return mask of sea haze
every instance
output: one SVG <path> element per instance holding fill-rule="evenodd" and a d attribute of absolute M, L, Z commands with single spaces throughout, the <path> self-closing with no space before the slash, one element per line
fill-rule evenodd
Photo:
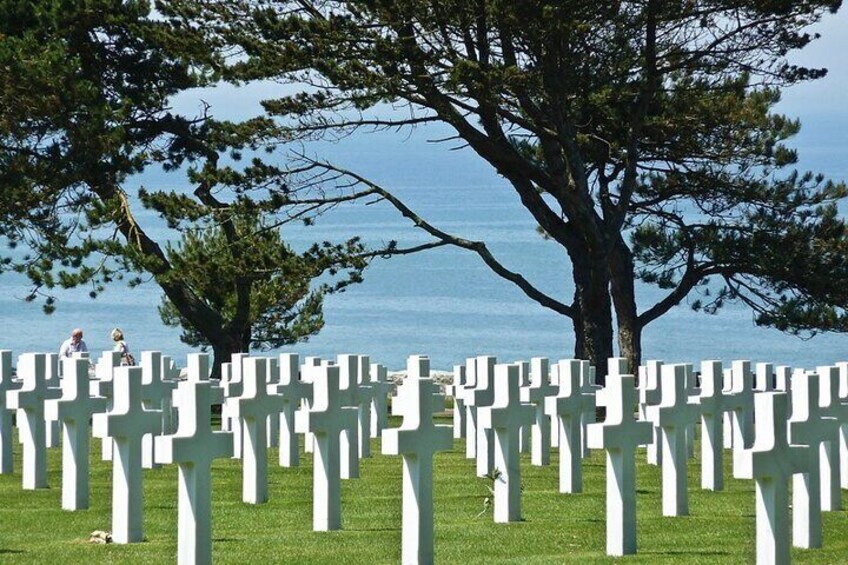
<path fill-rule="evenodd" d="M 394 369 L 404 367 L 406 355 L 430 354 L 434 368 L 446 369 L 472 355 L 493 354 L 505 362 L 539 356 L 562 358 L 573 355 L 573 336 L 569 320 L 545 309 L 523 295 L 516 287 L 492 274 L 477 256 L 461 249 L 443 248 L 414 255 L 375 261 L 365 273 L 365 282 L 326 300 L 326 327 L 318 336 L 287 350 L 328 357 L 347 352 L 367 354 Z M 568 302 L 573 292 L 567 260 L 561 248 L 537 235 L 534 222 L 509 186 L 468 150 L 450 150 L 450 145 L 429 143 L 435 132 L 420 130 L 407 137 L 387 133 L 360 135 L 358 139 L 312 149 L 389 187 L 423 217 L 450 234 L 486 241 L 495 255 L 506 267 L 522 273 L 542 290 Z M 56 350 L 73 326 L 83 326 L 89 347 L 94 353 L 110 347 L 109 332 L 113 326 L 122 327 L 133 350 L 158 349 L 182 359 L 191 350 L 178 340 L 178 331 L 162 326 L 156 309 L 161 292 L 152 282 L 130 290 L 118 282 L 95 300 L 88 298 L 87 288 L 59 293 L 58 311 L 49 317 L 41 313 L 40 306 L 21 301 L 27 290 L 20 276 L 0 276 L 0 308 L 7 328 L 2 346 L 15 352 Z M 649 326 L 644 335 L 644 357 L 676 362 L 696 362 L 710 358 L 729 360 L 741 358 L 807 367 L 846 359 L 845 337 L 832 334 L 806 341 L 754 325 L 750 310 L 730 304 L 717 317 L 693 312 L 685 303 Z M 357 205 L 338 208 L 311 227 L 288 227 L 285 237 L 298 249 L 326 239 L 338 241 L 357 235 L 373 246 L 395 239 L 402 245 L 415 245 L 428 239 L 387 204 Z M 802 154 L 804 168 L 825 171 L 832 177 L 846 178 L 844 129 L 821 123 L 818 134 L 799 137 L 801 148 L 807 140 L 811 150 Z M 183 176 L 156 171 L 133 180 L 148 187 L 188 190 Z M 138 220 L 160 238 L 172 237 L 152 213 L 140 212 Z M 639 287 L 640 309 L 645 309 L 663 295 L 657 288 Z"/>
<path fill-rule="evenodd" d="M 307 342 L 288 349 L 304 354 L 332 357 L 340 353 L 363 353 L 393 369 L 402 368 L 409 354 L 428 354 L 435 368 L 446 369 L 472 355 L 494 354 L 503 362 L 545 355 L 554 359 L 573 356 L 573 336 L 569 321 L 525 297 L 518 289 L 490 272 L 478 257 L 465 250 L 444 248 L 420 254 L 375 261 L 365 273 L 365 282 L 327 299 L 325 309 L 326 328 Z M 567 260 L 561 248 L 537 235 L 533 220 L 506 183 L 468 149 L 458 149 L 455 143 L 429 143 L 446 135 L 444 130 L 421 128 L 410 134 L 386 133 L 354 136 L 336 144 L 312 147 L 308 150 L 356 171 L 391 189 L 418 213 L 443 230 L 462 237 L 485 240 L 496 257 L 508 268 L 522 273 L 540 289 L 568 303 L 573 293 Z M 181 365 L 190 349 L 179 341 L 179 331 L 162 326 L 156 308 L 162 292 L 152 282 L 130 290 L 118 282 L 93 301 L 85 288 L 58 293 L 58 309 L 51 317 L 42 314 L 40 305 L 23 302 L 28 289 L 22 276 L 0 275 L 0 308 L 5 330 L 0 347 L 19 353 L 29 351 L 55 351 L 73 327 L 81 326 L 92 353 L 111 348 L 110 329 L 122 326 L 132 350 L 158 349 L 177 357 Z M 729 305 L 716 316 L 693 312 L 685 303 L 647 327 L 644 334 L 644 356 L 674 362 L 698 362 L 704 359 L 749 359 L 808 368 L 847 359 L 846 337 L 824 334 L 807 341 L 754 325 L 751 312 L 738 305 Z M 843 97 L 848 84 L 848 36 L 842 33 L 848 17 L 844 9 L 815 28 L 824 36 L 794 57 L 796 63 L 830 68 L 827 79 L 794 87 L 785 93 L 778 110 L 801 119 L 804 127 L 792 144 L 801 150 L 801 169 L 819 171 L 838 181 L 848 178 L 848 118 Z M 423 243 L 427 238 L 386 204 L 360 205 L 339 208 L 310 228 L 287 228 L 286 237 L 297 249 L 325 239 L 340 241 L 358 234 L 371 246 L 397 239 L 401 245 Z M 201 107 L 200 98 L 211 104 L 216 117 L 239 119 L 259 112 L 259 99 L 278 94 L 279 84 L 259 84 L 240 89 L 223 88 L 190 94 L 174 102 L 178 111 L 192 112 Z M 129 182 L 130 191 L 141 184 L 153 189 L 189 190 L 183 175 L 151 171 Z M 141 211 L 137 219 L 160 241 L 174 237 L 154 215 Z M 640 312 L 663 295 L 656 287 L 638 287 Z"/>

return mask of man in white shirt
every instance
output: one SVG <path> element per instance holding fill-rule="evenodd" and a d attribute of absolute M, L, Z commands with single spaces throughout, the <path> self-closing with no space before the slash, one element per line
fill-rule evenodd
<path fill-rule="evenodd" d="M 71 332 L 71 337 L 62 344 L 59 351 L 60 358 L 68 358 L 72 357 L 73 353 L 80 352 L 87 352 L 88 350 L 84 341 L 82 340 L 83 332 L 80 328 L 76 328 Z"/>

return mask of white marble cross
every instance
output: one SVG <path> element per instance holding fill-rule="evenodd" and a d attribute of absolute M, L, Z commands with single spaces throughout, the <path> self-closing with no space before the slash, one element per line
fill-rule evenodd
<path fill-rule="evenodd" d="M 373 396 L 371 406 L 371 423 L 370 438 L 382 437 L 382 432 L 388 425 L 388 397 L 393 388 L 393 384 L 388 380 L 387 369 L 383 364 L 371 364 L 370 370 L 371 386 L 373 390 Z"/>
<path fill-rule="evenodd" d="M 588 360 L 581 360 L 580 367 L 580 389 L 582 394 L 591 396 L 596 399 L 599 393 L 603 399 L 603 388 L 596 383 L 596 369 Z M 596 402 L 590 406 L 586 405 L 584 412 L 581 414 L 580 427 L 580 454 L 582 458 L 586 458 L 590 456 L 587 431 L 588 425 L 597 421 L 596 412 Z M 619 359 L 613 359 L 609 367 L 614 366 Z"/>
<path fill-rule="evenodd" d="M 755 438 L 752 447 L 741 450 L 742 454 L 733 471 L 736 478 L 754 480 L 756 493 L 756 561 L 758 565 L 788 564 L 790 560 L 790 536 L 788 500 L 789 482 L 791 476 L 808 468 L 810 457 L 808 447 L 790 446 L 787 437 L 787 394 L 780 392 L 764 392 L 754 396 L 756 421 Z"/>
<path fill-rule="evenodd" d="M 732 410 L 733 460 L 734 468 L 738 463 L 742 450 L 751 446 L 753 439 L 753 408 L 754 404 L 753 377 L 751 370 L 750 361 L 741 360 L 732 362 L 731 375 L 731 383 L 730 406 Z"/>
<path fill-rule="evenodd" d="M 530 384 L 530 363 L 526 361 L 519 361 L 514 363 L 518 366 L 519 374 L 519 388 L 523 399 L 524 391 Z M 521 427 L 518 438 L 520 453 L 530 453 L 531 433 L 532 424 Z M 547 428 L 550 429 L 550 418 L 548 418 Z M 522 400 L 522 402 L 530 402 L 528 401 Z"/>
<path fill-rule="evenodd" d="M 308 356 L 303 359 L 303 362 L 300 367 L 300 377 L 303 382 L 311 386 L 322 367 L 322 358 L 313 356 Z M 307 453 L 313 453 L 314 441 L 313 434 L 307 432 L 304 436 L 304 451 Z M 302 399 L 300 410 L 307 410 L 311 403 L 311 399 Z"/>
<path fill-rule="evenodd" d="M 685 365 L 680 364 L 663 366 L 661 376 L 661 400 L 659 404 L 646 407 L 648 416 L 660 431 L 660 439 L 663 451 L 662 460 L 662 504 L 664 516 L 683 516 L 688 514 L 687 469 L 687 457 L 685 439 L 686 426 L 698 419 L 698 407 L 688 402 Z"/>
<path fill-rule="evenodd" d="M 399 428 L 384 430 L 382 448 L 383 455 L 403 455 L 402 564 L 433 564 L 434 558 L 432 471 L 432 459 L 435 452 L 449 450 L 452 446 L 452 427 L 434 425 L 433 414 L 444 409 L 444 396 L 436 393 L 437 386 L 429 376 L 429 359 L 424 356 L 411 356 L 407 363 L 407 374 L 393 402 L 393 414 L 403 416 L 403 421 Z"/>
<path fill-rule="evenodd" d="M 793 475 L 792 499 L 793 503 L 793 545 L 802 548 L 817 548 L 822 546 L 821 504 L 821 480 L 819 450 L 823 443 L 837 440 L 838 424 L 834 418 L 825 418 L 819 405 L 820 391 L 820 376 L 815 373 L 799 373 L 792 375 L 793 412 L 789 420 L 789 440 L 792 445 L 809 446 L 809 463 L 803 472 Z"/>
<path fill-rule="evenodd" d="M 550 416 L 550 421 L 549 425 L 550 433 L 550 444 L 551 448 L 559 448 L 559 429 L 558 416 Z M 550 366 L 550 382 L 553 387 L 558 390 L 559 384 L 559 364 L 556 362 Z M 585 435 L 580 441 L 587 441 Z"/>
<path fill-rule="evenodd" d="M 355 431 L 357 427 L 357 413 L 355 408 L 343 406 L 342 397 L 345 393 L 340 388 L 340 370 L 338 366 L 326 365 L 319 368 L 314 376 L 312 403 L 308 409 L 296 413 L 296 428 L 299 433 L 310 433 L 314 434 L 313 527 L 315 531 L 341 530 L 340 455 L 340 434 L 344 431 Z"/>
<path fill-rule="evenodd" d="M 358 450 L 360 458 L 371 458 L 370 440 L 371 422 L 371 409 L 374 399 L 375 390 L 371 383 L 370 370 L 370 358 L 366 355 L 358 355 L 357 385 L 359 402 L 358 407 L 358 431 L 357 429 Z"/>
<path fill-rule="evenodd" d="M 660 375 L 663 362 L 659 360 L 650 360 L 644 365 L 639 367 L 639 415 L 641 420 L 649 421 L 647 407 L 658 404 L 661 399 L 661 382 Z M 653 429 L 652 434 L 652 440 L 647 447 L 646 454 L 648 464 L 655 465 L 661 465 L 662 450 L 660 443 L 660 434 L 655 422 L 652 422 Z"/>
<path fill-rule="evenodd" d="M 294 425 L 294 415 L 303 400 L 310 400 L 312 391 L 311 384 L 301 381 L 299 371 L 299 355 L 292 353 L 279 355 L 280 380 L 274 389 L 275 394 L 281 396 L 282 406 L 280 416 L 279 465 L 283 467 L 295 467 L 299 465 L 299 450 L 298 439 Z"/>
<path fill-rule="evenodd" d="M 17 410 L 17 421 L 20 435 L 19 439 L 23 446 L 23 464 L 22 475 L 23 489 L 28 490 L 47 487 L 47 459 L 45 429 L 45 401 L 52 398 L 58 398 L 62 392 L 58 389 L 48 388 L 45 378 L 46 358 L 45 354 L 25 353 L 18 357 L 17 373 L 22 385 L 19 389 L 7 391 L 7 409 Z"/>
<path fill-rule="evenodd" d="M 696 403 L 700 393 L 694 367 L 691 363 L 686 363 L 684 366 L 686 377 L 686 392 L 690 400 Z M 698 417 L 686 426 L 685 431 L 685 437 L 687 452 L 687 457 L 691 459 L 695 456 L 696 433 L 695 433 Z"/>
<path fill-rule="evenodd" d="M 466 370 L 465 365 L 454 365 L 452 382 L 446 386 L 446 395 L 453 399 L 452 423 L 453 431 L 453 439 L 459 439 L 465 437 L 465 404 L 463 394 L 463 389 L 466 383 Z"/>
<path fill-rule="evenodd" d="M 521 427 L 529 424 L 534 420 L 535 408 L 530 404 L 521 402 L 519 386 L 519 367 L 515 364 L 500 364 L 495 366 L 493 386 L 493 402 L 488 406 L 480 407 L 478 413 L 480 427 L 485 430 L 493 430 L 494 463 L 492 473 L 494 477 L 494 522 L 501 523 L 521 521 L 521 513 L 520 454 L 518 440 Z"/>
<path fill-rule="evenodd" d="M 788 366 L 779 366 L 775 368 L 775 391 L 780 391 L 789 393 L 791 389 L 791 381 L 792 367 Z M 791 413 L 791 403 L 789 412 Z"/>
<path fill-rule="evenodd" d="M 90 392 L 91 396 L 103 397 L 107 398 L 107 410 L 111 410 L 113 403 L 113 394 L 114 372 L 116 368 L 120 366 L 121 360 L 121 352 L 117 351 L 103 351 L 99 360 L 95 365 L 95 380 L 90 382 Z M 112 461 L 113 443 L 111 439 L 107 437 L 102 439 L 101 446 L 101 459 L 104 461 Z"/>
<path fill-rule="evenodd" d="M 550 464 L 550 448 L 551 420 L 545 412 L 546 398 L 554 396 L 558 389 L 550 384 L 549 369 L 549 358 L 535 357 L 530 362 L 529 385 L 521 388 L 521 402 L 533 404 L 535 413 L 531 428 L 531 464 L 538 466 L 545 466 Z"/>
<path fill-rule="evenodd" d="M 840 485 L 842 489 L 848 489 L 848 419 L 841 421 L 839 437 L 839 453 L 841 474 Z M 838 377 L 839 384 L 838 389 L 838 401 L 841 407 L 840 410 L 844 411 L 846 406 L 848 406 L 848 362 L 841 362 L 836 364 L 839 372 Z"/>
<path fill-rule="evenodd" d="M 212 406 L 223 402 L 223 389 L 209 381 L 209 356 L 205 354 L 189 354 L 187 379 L 179 383 L 175 394 L 179 399 L 179 425 L 176 433 L 155 437 L 155 452 L 157 464 L 178 464 L 178 565 L 191 565 L 212 562 L 211 511 L 211 465 L 215 458 L 233 456 L 233 433 L 224 431 L 212 431 Z"/>
<path fill-rule="evenodd" d="M 145 408 L 162 410 L 162 422 L 161 429 L 155 434 L 147 434 L 142 441 L 142 467 L 147 468 L 153 468 L 159 465 L 155 461 L 155 447 L 153 438 L 157 435 L 172 434 L 175 430 L 171 417 L 172 413 L 172 392 L 177 386 L 176 381 L 165 379 L 162 370 L 162 353 L 157 351 L 145 351 L 141 352 L 142 385 Z"/>
<path fill-rule="evenodd" d="M 242 428 L 243 470 L 243 488 L 242 493 L 243 501 L 250 504 L 260 504 L 268 501 L 267 462 L 267 422 L 269 415 L 276 415 L 279 408 L 279 398 L 268 395 L 267 371 L 268 367 L 267 358 L 256 358 L 246 357 L 242 363 L 242 393 L 234 401 L 234 413 L 239 419 Z"/>
<path fill-rule="evenodd" d="M 755 366 L 755 377 L 754 390 L 757 392 L 768 392 L 776 390 L 776 383 L 773 363 L 757 363 Z"/>
<path fill-rule="evenodd" d="M 13 438 L 12 411 L 7 406 L 7 392 L 19 388 L 20 382 L 12 379 L 12 352 L 8 350 L 0 350 L 0 474 L 8 474 L 13 472 Z"/>
<path fill-rule="evenodd" d="M 113 447 L 112 500 L 112 534 L 115 543 L 125 544 L 143 541 L 143 494 L 141 452 L 142 437 L 149 433 L 157 433 L 161 428 L 161 411 L 145 409 L 143 405 L 142 372 L 141 367 L 118 367 L 114 370 L 112 406 L 107 413 L 98 413 L 93 415 L 93 432 L 96 437 L 111 438 Z"/>
<path fill-rule="evenodd" d="M 476 408 L 478 417 L 481 409 L 491 407 L 494 400 L 494 370 L 496 363 L 496 358 L 492 356 L 480 356 L 475 359 L 476 371 L 476 380 L 474 388 L 466 399 L 466 404 Z M 493 447 L 494 437 L 493 429 L 482 425 L 478 422 L 476 428 L 476 440 L 475 463 L 477 476 L 484 477 L 488 475 L 493 471 L 495 462 L 495 451 Z"/>
<path fill-rule="evenodd" d="M 242 431 L 242 425 L 238 417 L 237 401 L 243 392 L 243 383 L 244 361 L 250 356 L 245 353 L 234 353 L 231 357 L 231 362 L 222 364 L 221 379 L 221 385 L 224 390 L 224 400 L 222 405 L 221 422 L 221 430 L 226 431 L 232 431 L 234 440 L 233 458 L 238 459 L 242 457 L 243 450 Z"/>
<path fill-rule="evenodd" d="M 823 416 L 834 418 L 837 423 L 837 432 L 830 441 L 823 442 L 820 447 L 821 495 L 821 511 L 836 511 L 841 510 L 841 492 L 840 479 L 843 472 L 841 465 L 839 449 L 839 431 L 848 421 L 848 405 L 841 402 L 839 398 L 839 366 L 821 366 L 816 369 L 820 379 L 820 408 Z"/>
<path fill-rule="evenodd" d="M 466 359 L 465 368 L 465 383 L 462 388 L 462 397 L 465 408 L 465 434 L 466 442 L 465 457 L 468 459 L 475 459 L 477 446 L 477 407 L 468 401 L 473 396 L 477 381 L 477 365 L 476 358 L 472 357 Z"/>
<path fill-rule="evenodd" d="M 634 416 L 633 408 L 636 403 L 635 378 L 630 375 L 608 375 L 605 387 L 609 390 L 606 394 L 607 409 L 605 422 L 591 424 L 588 429 L 589 446 L 593 448 L 606 450 L 606 527 L 607 541 L 606 546 L 608 555 L 622 555 L 635 553 L 637 548 L 636 525 L 636 476 L 635 453 L 638 446 L 651 442 L 652 426 L 649 422 L 637 421 Z"/>
<path fill-rule="evenodd" d="M 268 414 L 266 422 L 266 448 L 277 447 L 279 442 L 280 424 L 280 419 L 282 407 L 282 398 L 276 396 L 276 389 L 280 382 L 280 370 L 279 359 L 276 357 L 266 357 L 266 381 L 268 393 L 274 396 L 276 402 L 274 406 L 274 410 Z"/>
<path fill-rule="evenodd" d="M 89 508 L 89 422 L 93 414 L 105 412 L 107 403 L 106 398 L 90 396 L 89 377 L 89 362 L 85 359 L 62 359 L 63 377 L 61 382 L 62 398 L 48 400 L 46 406 L 46 419 L 61 423 L 64 437 L 62 473 L 62 509 L 67 510 L 76 510 Z"/>
<path fill-rule="evenodd" d="M 590 408 L 594 411 L 595 403 L 595 396 L 581 391 L 580 384 L 581 360 L 559 360 L 558 365 L 558 381 L 557 394 L 546 398 L 544 402 L 547 415 L 556 417 L 559 439 L 559 493 L 575 493 L 582 492 L 581 422 L 583 414 Z"/>
<path fill-rule="evenodd" d="M 701 408 L 701 487 L 707 490 L 718 491 L 723 490 L 723 414 L 731 409 L 728 397 L 723 388 L 723 373 L 721 361 L 702 361 L 701 368 L 701 390 L 697 400 Z"/>
<path fill-rule="evenodd" d="M 357 425 L 350 429 L 343 430 L 340 440 L 341 450 L 341 478 L 346 479 L 358 478 L 360 474 L 359 427 L 359 409 L 361 402 L 359 390 L 359 364 L 358 355 L 345 354 L 337 356 L 337 364 L 339 368 L 339 379 L 343 405 L 350 408 L 354 408 L 357 415 Z"/>
<path fill-rule="evenodd" d="M 59 355 L 56 353 L 46 353 L 46 358 L 45 365 L 46 369 L 45 378 L 48 388 L 53 389 L 61 389 L 61 378 L 62 374 L 59 362 Z M 62 433 L 60 422 L 53 420 L 48 420 L 45 424 L 45 435 L 46 447 L 51 448 L 60 446 Z"/>

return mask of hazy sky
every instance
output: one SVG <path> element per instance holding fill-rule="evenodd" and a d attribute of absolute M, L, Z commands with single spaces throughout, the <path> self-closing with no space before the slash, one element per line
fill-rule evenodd
<path fill-rule="evenodd" d="M 797 114 L 801 117 L 821 118 L 826 116 L 830 119 L 837 120 L 844 124 L 848 119 L 848 58 L 848 8 L 843 7 L 838 14 L 826 17 L 815 29 L 823 36 L 803 50 L 795 53 L 791 58 L 793 62 L 819 67 L 826 67 L 829 71 L 828 76 L 821 80 L 795 86 L 784 93 L 782 109 L 788 113 Z"/>
<path fill-rule="evenodd" d="M 848 7 L 843 7 L 838 14 L 826 16 L 822 22 L 810 30 L 819 32 L 823 36 L 803 50 L 791 55 L 791 61 L 815 67 L 826 67 L 829 71 L 828 76 L 821 80 L 794 86 L 784 92 L 780 110 L 792 115 L 802 118 L 802 122 L 811 121 L 832 125 L 839 123 L 844 124 L 848 134 Z M 227 86 L 184 95 L 175 105 L 181 110 L 190 111 L 199 107 L 197 100 L 198 96 L 212 105 L 212 112 L 216 117 L 234 119 L 250 116 L 260 112 L 258 101 L 267 97 L 279 96 L 282 87 L 276 84 L 256 84 L 236 89 Z"/>

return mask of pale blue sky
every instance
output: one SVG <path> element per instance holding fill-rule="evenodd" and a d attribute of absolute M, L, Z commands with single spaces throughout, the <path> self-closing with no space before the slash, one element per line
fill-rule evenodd
<path fill-rule="evenodd" d="M 791 55 L 791 60 L 799 64 L 826 68 L 830 71 L 824 79 L 798 85 L 786 90 L 780 109 L 789 114 L 827 124 L 841 123 L 848 126 L 848 21 L 848 8 L 843 7 L 838 14 L 826 16 L 822 22 L 810 30 L 820 32 L 822 37 L 804 49 Z M 193 109 L 199 109 L 198 96 L 210 104 L 214 115 L 220 118 L 236 119 L 254 115 L 260 111 L 259 100 L 280 95 L 282 86 L 276 84 L 255 84 L 237 89 L 227 86 L 190 93 L 180 97 L 175 105 L 181 110 L 189 112 Z"/>

